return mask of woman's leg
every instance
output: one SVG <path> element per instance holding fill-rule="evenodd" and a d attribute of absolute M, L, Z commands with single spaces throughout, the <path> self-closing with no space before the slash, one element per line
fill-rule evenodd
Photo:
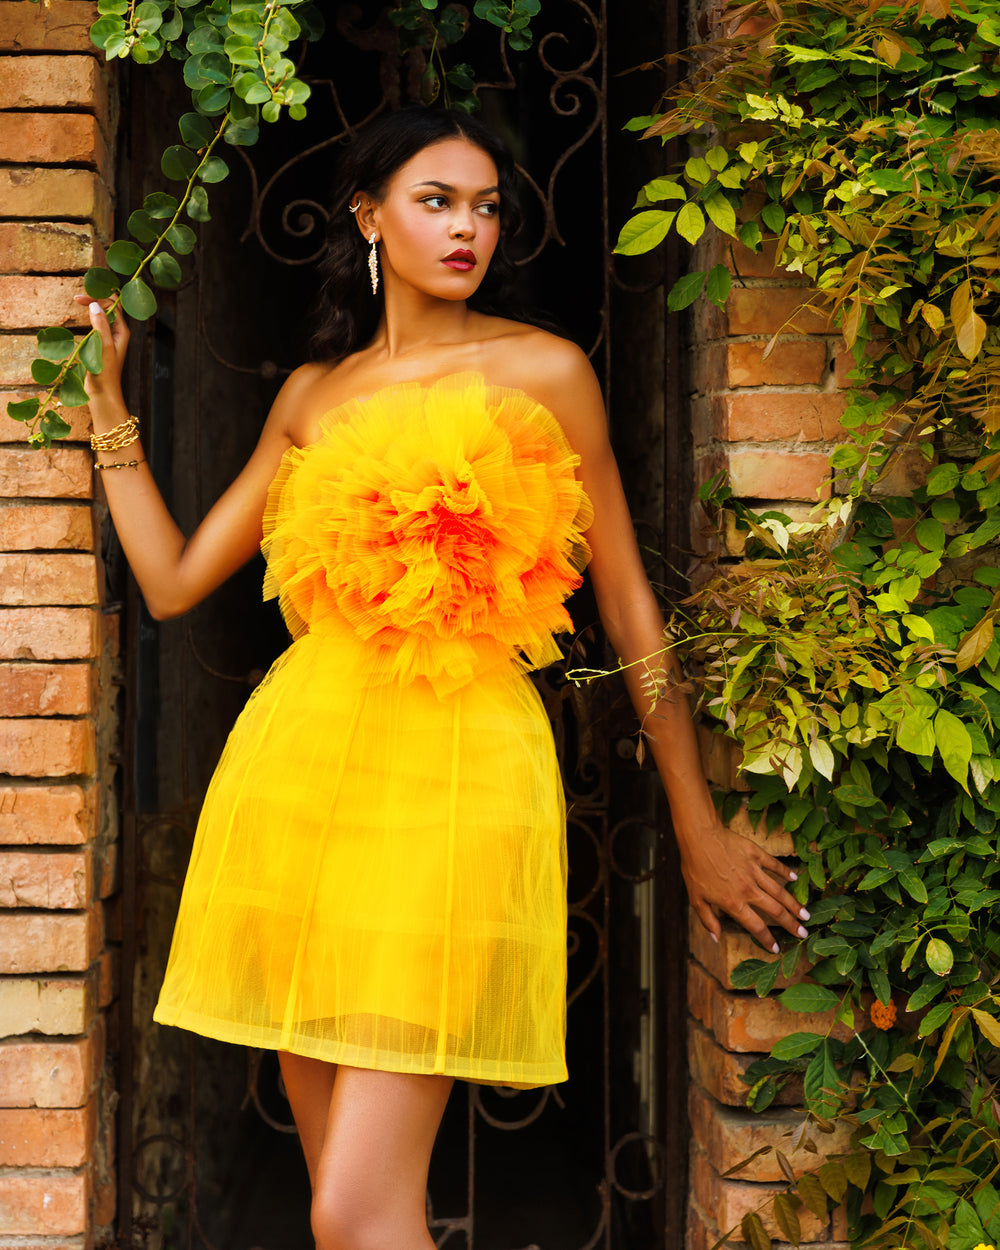
<path fill-rule="evenodd" d="M 318 1250 L 434 1250 L 426 1222 L 426 1187 L 431 1151 L 453 1083 L 452 1077 L 392 1073 L 339 1066 L 333 1086 L 324 1139 L 314 1178 L 312 1220 Z"/>
<path fill-rule="evenodd" d="M 311 1184 L 315 1190 L 316 1172 L 323 1146 L 337 1066 L 324 1061 L 283 1051 L 278 1053 L 283 1082 L 289 1101 L 305 1157 Z"/>

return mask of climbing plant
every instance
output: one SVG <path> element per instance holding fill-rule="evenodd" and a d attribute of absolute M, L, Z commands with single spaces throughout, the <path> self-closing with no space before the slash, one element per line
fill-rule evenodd
<path fill-rule="evenodd" d="M 84 278 L 84 289 L 93 299 L 110 299 L 109 317 L 113 320 L 119 308 L 135 320 L 146 320 L 157 312 L 155 288 L 173 290 L 183 281 L 181 258 L 191 253 L 197 240 L 193 225 L 210 220 L 209 187 L 228 176 L 225 145 L 251 146 L 258 141 L 261 125 L 306 118 L 310 85 L 299 77 L 291 51 L 296 42 L 317 40 L 325 29 L 320 5 L 301 0 L 98 0 L 98 17 L 91 28 L 91 39 L 108 59 L 129 59 L 139 66 L 167 58 L 178 60 L 193 106 L 178 119 L 179 141 L 167 147 L 161 157 L 161 173 L 174 190 L 152 192 L 127 217 L 128 239 L 116 239 L 107 250 L 106 266 L 90 268 Z M 449 53 L 476 20 L 501 30 L 512 50 L 523 51 L 531 46 L 530 20 L 540 12 L 541 0 L 476 0 L 471 18 L 464 6 L 432 0 L 400 0 L 389 9 L 389 20 L 399 29 L 401 50 L 420 53 L 427 62 L 421 85 L 426 104 L 438 100 L 468 112 L 477 108 L 475 73 L 468 63 L 449 64 Z M 94 331 L 78 339 L 62 326 L 39 331 L 37 356 L 31 365 L 32 378 L 44 393 L 7 405 L 8 416 L 27 425 L 30 445 L 44 448 L 71 431 L 59 409 L 86 404 L 85 375 L 102 371 L 101 339 Z"/>
<path fill-rule="evenodd" d="M 749 1106 L 764 1110 L 790 1080 L 801 1081 L 808 1120 L 778 1160 L 787 1183 L 771 1204 L 781 1235 L 798 1245 L 802 1207 L 820 1214 L 846 1199 L 853 1244 L 970 1250 L 1000 1238 L 1000 992 L 1000 643 L 993 634 L 1000 607 L 1000 132 L 1000 23 L 993 0 L 755 0 L 725 7 L 718 40 L 690 52 L 691 74 L 652 114 L 631 124 L 650 141 L 688 137 L 688 159 L 645 185 L 617 243 L 622 255 L 647 252 L 673 231 L 697 245 L 712 224 L 733 248 L 772 249 L 778 266 L 811 279 L 802 301 L 829 314 L 854 354 L 843 444 L 831 456 L 832 497 L 808 522 L 744 507 L 718 478 L 701 492 L 706 507 L 746 548 L 735 568 L 724 558 L 673 617 L 667 646 L 680 648 L 700 678 L 703 709 L 740 746 L 749 795 L 723 796 L 727 817 L 744 801 L 755 821 L 790 833 L 803 868 L 793 891 L 813 912 L 813 932 L 771 960 L 748 960 L 734 974 L 737 988 L 774 992 L 792 1011 L 831 1012 L 830 1030 L 793 1032 L 747 1072 Z M 739 272 L 738 251 L 729 260 L 684 276 L 669 294 L 677 311 L 702 296 L 723 307 Z M 796 1173 L 787 1155 L 841 1124 L 851 1145 Z M 892 472 L 899 458 L 925 467 L 920 488 L 894 493 Z M 765 1250 L 770 1244 L 758 1211 L 727 1233 Z"/>

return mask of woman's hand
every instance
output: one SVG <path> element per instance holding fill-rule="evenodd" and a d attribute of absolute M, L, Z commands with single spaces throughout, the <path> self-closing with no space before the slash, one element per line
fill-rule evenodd
<path fill-rule="evenodd" d="M 105 310 L 112 302 L 109 298 L 101 301 L 92 300 L 86 293 L 74 296 L 76 302 L 89 307 L 91 327 L 100 337 L 102 345 L 102 369 L 100 374 L 87 373 L 84 380 L 85 389 L 92 400 L 107 398 L 118 400 L 121 396 L 121 379 L 129 336 L 129 330 L 119 306 L 113 327 L 109 324 Z"/>
<path fill-rule="evenodd" d="M 717 822 L 711 828 L 698 830 L 696 834 L 678 837 L 681 852 L 682 870 L 690 901 L 707 931 L 717 942 L 722 931 L 716 911 L 725 912 L 744 928 L 767 950 L 777 953 L 779 948 L 760 913 L 798 938 L 805 938 L 808 934 L 799 921 L 809 919 L 809 913 L 784 889 L 784 884 L 798 879 L 795 873 L 750 840 Z"/>

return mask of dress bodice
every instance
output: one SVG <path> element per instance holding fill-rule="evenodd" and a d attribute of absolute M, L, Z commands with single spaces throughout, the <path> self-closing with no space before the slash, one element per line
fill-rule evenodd
<path fill-rule="evenodd" d="M 328 631 L 361 640 L 373 680 L 409 681 L 424 676 L 443 693 L 504 662 L 535 669 L 560 657 L 552 635 L 573 627 L 563 601 L 579 584 L 589 553 L 585 535 L 593 514 L 575 470 L 579 462 L 553 413 L 520 390 L 489 386 L 480 374 L 460 373 L 432 382 L 394 385 L 337 407 L 324 417 L 316 443 L 287 450 L 270 489 L 264 519 L 265 597 L 277 596 L 292 636 Z"/>

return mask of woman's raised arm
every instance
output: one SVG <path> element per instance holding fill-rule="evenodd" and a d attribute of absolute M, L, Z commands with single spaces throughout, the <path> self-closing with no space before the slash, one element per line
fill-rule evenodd
<path fill-rule="evenodd" d="M 141 460 L 136 467 L 100 469 L 112 518 L 124 552 L 151 614 L 157 619 L 168 619 L 189 611 L 257 552 L 261 538 L 261 524 L 267 492 L 284 451 L 291 445 L 290 420 L 318 366 L 303 366 L 290 376 L 276 398 L 256 448 L 242 472 L 213 506 L 190 539 L 186 538 L 170 515 L 137 442 L 112 452 L 97 452 L 97 462 L 106 465 Z M 103 369 L 99 375 L 87 374 L 86 384 L 95 434 L 107 433 L 129 417 L 121 391 L 121 375 L 129 334 L 122 315 L 111 328 L 101 304 L 77 295 L 78 302 L 89 304 L 91 323 L 102 339 Z"/>
<path fill-rule="evenodd" d="M 585 356 L 569 344 L 561 344 L 546 354 L 546 392 L 573 448 L 581 457 L 581 479 L 594 507 L 594 521 L 588 535 L 592 551 L 589 568 L 602 621 L 610 641 L 624 665 L 626 682 L 668 797 L 689 898 L 707 931 L 718 940 L 720 928 L 716 910 L 728 913 L 767 949 L 778 950 L 762 916 L 800 937 L 805 936 L 800 921 L 810 918 L 784 887 L 796 874 L 753 842 L 730 831 L 717 815 L 702 769 L 694 726 L 685 695 L 677 689 L 652 702 L 643 681 L 652 673 L 661 687 L 681 684 L 680 670 L 672 654 L 663 655 L 663 620 L 643 567 L 615 460 L 609 441 L 601 391 Z"/>

